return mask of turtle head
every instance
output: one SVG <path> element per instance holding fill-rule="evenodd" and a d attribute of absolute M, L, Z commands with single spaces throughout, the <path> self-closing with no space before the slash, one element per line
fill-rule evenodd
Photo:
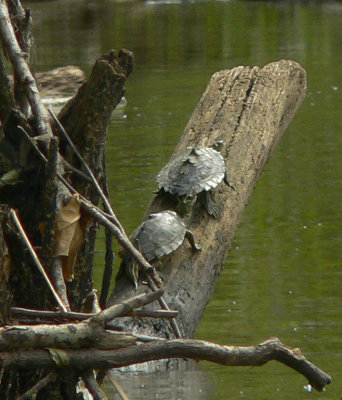
<path fill-rule="evenodd" d="M 183 216 L 187 214 L 189 214 L 188 213 L 195 202 L 197 197 L 196 195 L 189 195 L 187 196 L 177 196 L 178 203 L 177 207 L 177 211 L 179 215 Z"/>
<path fill-rule="evenodd" d="M 224 141 L 222 140 L 216 140 L 211 146 L 211 148 L 217 151 L 221 151 L 222 147 L 223 149 Z"/>

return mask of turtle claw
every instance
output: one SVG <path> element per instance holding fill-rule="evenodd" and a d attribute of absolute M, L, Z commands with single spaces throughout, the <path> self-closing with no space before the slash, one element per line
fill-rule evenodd
<path fill-rule="evenodd" d="M 207 209 L 208 214 L 217 219 L 221 217 L 222 213 L 218 206 L 213 204 L 209 207 Z"/>
<path fill-rule="evenodd" d="M 196 244 L 193 233 L 189 230 L 186 230 L 185 236 L 188 240 L 191 246 L 194 251 L 201 251 L 202 249 L 201 247 Z"/>
<path fill-rule="evenodd" d="M 230 182 L 228 178 L 227 173 L 226 173 L 224 177 L 224 181 L 231 189 L 235 191 L 236 190 L 236 186 Z"/>
<path fill-rule="evenodd" d="M 212 197 L 212 193 L 210 191 L 206 191 L 202 197 L 202 203 L 208 214 L 216 219 L 217 219 L 221 216 L 222 212 L 218 205 L 216 204 L 215 203 Z"/>

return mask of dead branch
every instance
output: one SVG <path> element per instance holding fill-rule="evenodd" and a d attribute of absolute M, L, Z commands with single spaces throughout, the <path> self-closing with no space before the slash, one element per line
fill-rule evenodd
<path fill-rule="evenodd" d="M 124 301 L 108 308 L 102 311 L 89 319 L 92 322 L 103 319 L 104 323 L 111 321 L 113 319 L 126 314 L 126 313 L 130 312 L 135 308 L 137 308 L 153 302 L 154 301 L 159 299 L 164 293 L 163 289 L 160 289 L 154 292 L 146 293 L 142 295 L 138 295 Z"/>
<path fill-rule="evenodd" d="M 91 317 L 96 315 L 96 313 L 68 312 L 53 311 L 35 310 L 28 309 L 15 307 L 11 307 L 11 311 L 12 315 L 19 318 L 22 317 L 43 319 L 47 320 L 51 320 L 51 323 L 62 320 L 68 321 L 69 320 L 85 320 Z M 172 310 L 132 310 L 117 316 L 116 318 L 123 317 L 129 317 L 127 316 L 142 318 L 142 317 L 153 318 L 176 318 L 179 312 Z M 29 323 L 41 323 L 36 320 L 31 319 Z M 107 329 L 110 326 L 106 326 Z"/>
<path fill-rule="evenodd" d="M 44 278 L 49 288 L 56 300 L 58 304 L 62 309 L 63 311 L 67 311 L 68 303 L 66 306 L 53 286 L 47 274 L 29 240 L 21 224 L 16 212 L 12 209 L 10 211 L 13 221 L 17 228 L 30 253 L 32 258 L 38 269 Z"/>
<path fill-rule="evenodd" d="M 28 325 L 12 326 L 0 328 L 0 349 L 5 350 L 19 348 L 42 348 L 46 347 L 69 348 L 77 348 L 93 346 L 100 348 L 111 348 L 126 347 L 136 343 L 137 337 L 124 332 L 109 332 L 105 330 L 105 324 L 115 318 L 131 312 L 135 308 L 143 306 L 157 300 L 163 293 L 162 289 L 157 291 L 136 296 L 106 309 L 82 322 L 76 323 L 69 323 L 60 325 L 42 324 L 32 326 Z"/>
<path fill-rule="evenodd" d="M 92 396 L 94 400 L 108 400 L 107 396 L 105 394 L 100 387 L 94 376 L 94 375 L 93 371 L 89 371 L 82 375 L 82 378 L 87 388 Z"/>
<path fill-rule="evenodd" d="M 278 339 L 273 337 L 255 346 L 225 346 L 203 341 L 186 339 L 178 339 L 154 342 L 117 350 L 99 350 L 93 349 L 81 350 L 63 350 L 65 360 L 70 368 L 116 368 L 144 362 L 169 358 L 185 358 L 208 361 L 228 366 L 261 366 L 272 360 L 280 362 L 301 374 L 306 378 L 311 386 L 320 392 L 332 381 L 331 377 L 305 358 L 298 349 L 291 348 L 284 345 Z M 3 366 L 8 367 L 14 366 L 25 369 L 36 368 L 45 368 L 50 369 L 55 368 L 55 363 L 47 350 L 26 350 L 0 353 L 0 359 Z"/>
<path fill-rule="evenodd" d="M 102 329 L 98 326 L 89 326 L 91 324 L 84 322 L 72 323 L 57 325 L 46 324 L 34 325 L 24 325 L 0 328 L 0 348 L 4 350 L 23 348 L 39 348 L 56 347 L 64 349 L 69 348 L 96 347 L 97 348 L 116 348 L 127 347 L 136 344 L 137 338 L 129 333 L 108 331 Z"/>
<path fill-rule="evenodd" d="M 57 380 L 58 376 L 55 372 L 51 372 L 35 384 L 32 388 L 27 391 L 16 400 L 27 400 L 31 399 L 34 394 L 36 394 L 36 393 L 50 382 Z"/>
<path fill-rule="evenodd" d="M 118 220 L 108 200 L 98 182 L 95 176 L 76 147 L 60 122 L 51 110 L 49 110 L 50 113 L 67 143 L 71 147 L 80 163 L 85 169 L 92 181 L 96 191 L 103 201 L 105 207 L 105 211 L 110 215 L 111 219 L 122 235 L 119 235 L 119 231 L 115 236 L 119 240 L 122 236 L 123 242 L 119 243 L 125 247 L 129 246 L 129 253 L 136 253 L 137 258 L 136 259 L 138 263 L 142 266 L 143 270 L 149 269 L 151 271 L 146 271 L 152 274 L 152 279 L 148 276 L 148 283 L 150 288 L 155 292 L 160 284 L 160 279 L 155 270 L 141 255 L 131 244 L 126 234 L 124 229 Z M 180 339 L 181 335 L 177 322 L 171 318 L 170 323 L 176 337 Z M 169 308 L 166 302 L 162 298 L 158 301 L 164 310 L 169 311 Z M 114 232 L 107 225 L 106 230 L 110 233 L 114 235 Z"/>
<path fill-rule="evenodd" d="M 114 378 L 113 373 L 110 372 L 112 371 L 107 371 L 106 375 L 107 377 L 115 388 L 122 400 L 129 400 L 128 396 L 127 395 L 118 381 Z"/>
<path fill-rule="evenodd" d="M 33 113 L 36 119 L 37 130 L 40 135 L 47 134 L 52 135 L 51 129 L 48 120 L 48 115 L 46 110 L 42 103 L 36 83 L 27 64 L 25 52 L 21 48 L 18 43 L 10 18 L 7 6 L 5 1 L 0 1 L 0 33 L 3 45 L 10 60 L 14 68 L 14 73 L 20 84 L 25 92 Z"/>
<path fill-rule="evenodd" d="M 0 86 L 2 89 L 0 92 L 0 116 L 3 125 L 6 125 L 7 120 L 11 112 L 14 107 L 14 99 L 13 95 L 11 91 L 10 82 L 8 77 L 6 73 L 5 66 L 2 57 L 0 53 Z"/>
<path fill-rule="evenodd" d="M 146 273 L 151 274 L 153 281 L 157 283 L 158 286 L 162 283 L 156 271 L 144 258 L 141 254 L 132 244 L 129 240 L 125 232 L 118 221 L 114 213 L 112 214 L 107 214 L 100 209 L 83 196 L 77 192 L 75 188 L 68 182 L 64 178 L 60 173 L 57 173 L 57 177 L 72 194 L 77 194 L 80 198 L 82 207 L 85 212 L 90 215 L 99 223 L 105 227 L 111 232 L 112 232 L 122 247 L 128 252 L 132 254 L 132 256 Z M 47 159 L 27 133 L 22 127 L 19 127 L 27 141 L 31 144 L 36 153 L 45 164 L 47 163 Z"/>

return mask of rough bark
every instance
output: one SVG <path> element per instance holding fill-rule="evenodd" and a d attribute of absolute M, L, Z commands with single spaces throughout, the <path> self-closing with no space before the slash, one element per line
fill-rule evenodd
<path fill-rule="evenodd" d="M 223 140 L 225 144 L 221 153 L 225 158 L 230 180 L 236 187 L 235 191 L 222 182 L 215 191 L 216 201 L 222 209 L 222 217 L 218 219 L 211 218 L 197 202 L 185 219 L 187 227 L 193 232 L 196 240 L 202 248 L 201 252 L 193 253 L 186 240 L 180 248 L 165 259 L 160 272 L 165 284 L 165 293 L 164 297 L 171 308 L 180 311 L 177 321 L 184 337 L 192 337 L 209 299 L 228 253 L 230 245 L 241 215 L 256 183 L 272 151 L 296 112 L 304 97 L 306 86 L 306 74 L 300 65 L 292 61 L 283 60 L 269 64 L 261 68 L 240 67 L 215 73 L 188 123 L 175 151 L 174 156 L 188 146 L 213 144 L 217 140 Z M 137 322 L 126 321 L 124 329 L 132 329 L 149 334 L 172 336 L 168 322 L 155 324 L 146 320 Z M 175 205 L 170 199 L 162 195 L 154 195 L 145 215 L 167 209 L 173 209 Z M 133 290 L 131 282 L 124 275 L 120 278 L 109 303 L 117 301 L 121 297 L 130 296 Z"/>
<path fill-rule="evenodd" d="M 36 83 L 36 82 L 28 66 L 27 61 L 26 47 L 27 43 L 17 32 L 19 39 L 16 36 L 15 28 L 12 24 L 6 3 L 3 0 L 0 4 L 0 30 L 2 42 L 10 60 L 14 68 L 14 79 L 25 94 L 32 111 L 35 116 L 36 128 L 40 135 L 46 134 L 51 135 L 51 130 L 48 121 L 48 115 L 46 110 L 42 103 Z M 30 16 L 29 15 L 23 16 L 22 21 L 27 20 L 24 24 L 26 33 L 28 31 L 26 27 L 29 23 Z M 23 49 L 19 46 L 24 44 Z M 23 108 L 27 109 L 26 104 Z"/>
<path fill-rule="evenodd" d="M 46 160 L 41 161 L 47 153 L 48 144 L 56 127 L 51 126 L 49 115 L 42 102 L 37 85 L 28 65 L 29 53 L 29 38 L 30 11 L 23 12 L 20 1 L 1 1 L 0 6 L 0 32 L 3 48 L 14 69 L 14 97 L 1 58 L 0 69 L 0 79 L 3 84 L 0 109 L 1 127 L 5 135 L 1 142 L 1 154 L 10 161 L 1 165 L 1 175 L 9 171 L 21 179 L 13 180 L 8 184 L 1 182 L 1 202 L 16 210 L 32 246 L 39 249 L 56 273 L 56 261 L 62 267 L 61 255 L 57 258 L 52 257 L 54 233 L 50 228 L 54 225 L 54 216 L 47 218 L 47 209 L 39 206 L 43 203 L 43 199 L 49 198 L 48 209 L 55 203 L 44 189 L 46 178 L 44 172 Z M 105 145 L 106 130 L 111 113 L 121 98 L 125 81 L 132 68 L 132 54 L 127 51 L 121 51 L 118 56 L 112 51 L 96 62 L 90 78 L 82 87 L 78 94 L 64 110 L 63 122 L 70 135 L 82 151 L 96 175 L 101 178 Z M 4 224 L 5 237 L 11 262 L 11 270 L 8 285 L 15 304 L 37 308 L 52 308 L 56 302 L 51 298 L 46 283 L 36 271 L 32 259 L 15 227 L 10 224 Z M 96 230 L 90 227 L 86 236 L 83 257 L 78 257 L 76 282 L 70 291 L 76 310 L 80 305 L 84 297 L 92 290 L 92 260 L 94 241 Z M 5 398 L 14 398 L 16 392 L 22 393 L 40 378 L 41 372 L 35 369 L 33 373 L 17 374 L 16 368 L 5 371 L 1 378 L 1 386 L 6 389 Z M 52 183 L 51 189 L 56 200 L 55 215 L 75 191 L 70 189 L 68 182 L 61 180 L 64 170 L 55 168 L 49 177 Z M 77 189 L 97 203 L 97 195 L 87 179 L 86 184 L 78 184 Z M 63 390 L 51 382 L 46 392 L 51 399 L 53 390 L 57 393 L 74 392 L 72 378 L 69 391 L 63 386 Z M 75 159 L 67 150 L 67 145 L 62 140 L 63 154 L 73 163 Z M 3 304 L 2 319 L 6 322 L 7 309 L 10 303 L 10 299 Z M 65 286 L 55 282 L 56 287 L 64 288 L 62 297 L 68 302 Z M 37 156 L 32 147 L 34 141 L 42 156 Z M 44 225 L 51 233 L 50 237 L 44 237 Z M 33 332 L 33 337 L 37 339 L 44 332 Z M 51 153 L 50 165 L 57 168 Z M 5 299 L 6 285 L 1 285 L 4 293 L 1 299 Z M 67 370 L 65 374 L 70 378 L 73 371 Z M 30 331 L 31 327 L 25 327 L 22 333 Z M 13 394 L 6 394 L 8 385 Z M 72 183 L 79 182 L 79 176 Z M 62 273 L 58 279 L 63 282 Z M 51 332 L 50 325 L 45 332 Z M 109 337 L 102 327 L 104 335 Z M 23 342 L 19 338 L 17 345 Z M 55 156 L 58 150 L 55 145 Z M 50 276 L 58 276 L 54 272 Z"/>
<path fill-rule="evenodd" d="M 117 332 L 110 332 L 105 329 L 106 323 L 115 318 L 129 314 L 136 308 L 152 302 L 156 300 L 162 296 L 163 292 L 161 289 L 156 292 L 152 292 L 142 294 L 126 300 L 121 303 L 112 306 L 94 315 L 82 322 L 51 325 L 43 324 L 35 326 L 25 325 L 4 327 L 0 328 L 0 350 L 8 350 L 22 348 L 45 348 L 49 347 L 62 348 L 70 348 L 91 347 L 111 349 L 130 346 L 136 344 L 136 338 L 130 334 Z"/>
<path fill-rule="evenodd" d="M 130 51 L 123 49 L 118 54 L 113 50 L 99 58 L 96 62 L 89 78 L 79 89 L 75 97 L 67 103 L 58 116 L 60 121 L 100 184 L 103 182 L 104 164 L 104 156 L 107 128 L 112 111 L 120 101 L 124 93 L 124 85 L 133 67 L 133 55 Z M 69 286 L 70 299 L 76 309 L 80 309 L 82 300 L 92 289 L 92 272 L 94 249 L 96 234 L 96 224 L 91 224 L 87 229 L 84 242 L 74 267 L 75 278 Z M 93 184 L 86 181 L 81 181 L 76 175 L 72 181 L 75 188 L 89 199 L 97 206 L 99 199 L 99 195 Z M 61 135 L 61 152 L 68 162 L 75 167 L 82 169 L 82 164 L 70 147 L 64 137 Z"/>

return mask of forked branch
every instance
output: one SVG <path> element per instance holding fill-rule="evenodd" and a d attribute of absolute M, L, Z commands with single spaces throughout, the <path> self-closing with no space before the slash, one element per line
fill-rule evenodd
<path fill-rule="evenodd" d="M 273 359 L 284 364 L 301 374 L 308 380 L 309 384 L 317 390 L 322 391 L 326 385 L 330 384 L 332 380 L 330 376 L 306 359 L 298 349 L 288 347 L 281 343 L 278 338 L 273 337 L 255 346 L 229 346 L 219 345 L 204 341 L 185 339 L 177 339 L 165 341 L 158 341 L 117 350 L 99 350 L 95 349 L 81 350 L 63 350 L 63 358 L 70 368 L 116 368 L 149 361 L 171 358 L 185 358 L 210 361 L 219 364 L 229 366 L 262 366 Z M 30 368 L 42 368 L 53 369 L 56 365 L 48 350 L 37 349 L 0 353 L 1 362 L 5 367 Z"/>

